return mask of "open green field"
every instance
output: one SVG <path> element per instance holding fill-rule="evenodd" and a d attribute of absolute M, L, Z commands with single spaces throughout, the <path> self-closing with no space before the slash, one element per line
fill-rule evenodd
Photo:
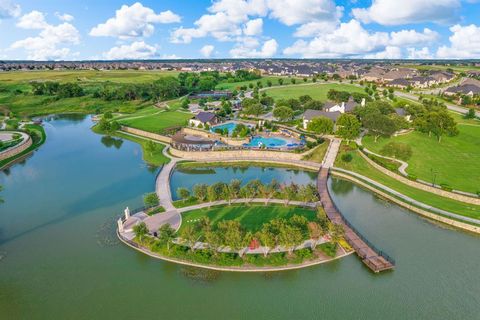
<path fill-rule="evenodd" d="M 188 120 L 192 117 L 191 113 L 180 111 L 161 110 L 154 107 L 148 107 L 136 113 L 116 118 L 119 123 L 123 125 L 155 133 L 161 133 L 163 129 L 175 126 L 181 126 L 186 124 Z"/>
<path fill-rule="evenodd" d="M 442 141 L 438 143 L 435 137 L 427 137 L 429 135 L 414 131 L 408 134 L 390 138 L 381 138 L 375 143 L 373 137 L 368 136 L 364 137 L 363 142 L 366 148 L 374 152 L 379 153 L 383 146 L 392 141 L 401 142 L 410 145 L 413 151 L 412 157 L 407 161 L 409 165 L 407 169 L 407 173 L 415 175 L 420 179 L 430 182 L 435 178 L 435 184 L 447 184 L 454 189 L 475 193 L 480 191 L 480 172 L 479 168 L 480 160 L 480 121 L 476 120 L 464 120 L 459 115 L 455 115 L 458 122 L 459 135 L 454 137 L 442 137 Z"/>
<path fill-rule="evenodd" d="M 177 76 L 179 72 L 161 71 L 107 71 L 77 70 L 75 71 L 52 71 L 8 72 L 0 73 L 0 113 L 10 111 L 17 116 L 23 117 L 74 112 L 90 114 L 98 112 L 115 111 L 131 113 L 140 108 L 152 104 L 152 102 L 138 101 L 109 101 L 92 97 L 91 93 L 102 84 L 114 85 L 118 84 L 151 82 L 164 76 Z M 37 96 L 31 94 L 31 81 L 44 81 L 75 82 L 84 88 L 87 95 L 80 97 L 58 99 L 54 96 Z"/>
<path fill-rule="evenodd" d="M 121 83 L 136 83 L 152 81 L 162 76 L 177 76 L 179 72 L 175 71 L 153 71 L 131 70 L 106 70 L 102 71 L 90 70 L 80 70 L 68 71 L 20 71 L 4 72 L 0 73 L 0 82 L 7 83 L 27 83 L 30 81 L 48 81 L 71 82 L 75 81 L 82 82 L 105 82 L 107 81 Z"/>
<path fill-rule="evenodd" d="M 310 95 L 313 99 L 323 101 L 327 101 L 327 94 L 329 90 L 334 89 L 339 91 L 343 91 L 364 93 L 364 88 L 348 84 L 319 83 L 318 84 L 304 85 L 300 85 L 280 86 L 272 88 L 266 89 L 265 91 L 267 95 L 272 97 L 275 99 L 280 99 L 297 98 L 303 95 Z"/>
<path fill-rule="evenodd" d="M 286 207 L 278 204 L 270 204 L 266 206 L 256 203 L 254 204 L 246 205 L 246 204 L 226 206 L 215 206 L 215 207 L 193 210 L 182 214 L 182 224 L 180 229 L 180 233 L 187 225 L 195 224 L 197 220 L 205 216 L 209 218 L 213 225 L 214 225 L 223 220 L 238 220 L 244 229 L 248 231 L 255 232 L 259 230 L 264 223 L 276 218 L 281 218 L 288 219 L 295 214 L 304 216 L 310 221 L 314 220 L 316 216 L 316 210 L 301 207 L 289 206 Z"/>
<path fill-rule="evenodd" d="M 262 78 L 250 81 L 236 82 L 231 83 L 223 82 L 219 83 L 216 87 L 217 90 L 239 90 L 243 86 L 248 86 L 251 82 L 255 87 L 258 81 L 260 81 L 263 87 L 268 87 L 267 83 L 270 81 L 272 82 L 272 86 L 279 86 L 278 79 L 283 79 L 283 85 L 291 84 L 291 78 L 287 77 L 277 76 L 264 76 Z M 297 84 L 304 83 L 302 78 L 294 77 Z M 311 82 L 311 79 L 308 79 L 308 82 Z"/>
<path fill-rule="evenodd" d="M 347 150 L 345 145 L 342 143 L 341 151 L 337 157 L 335 164 L 335 166 L 361 174 L 411 198 L 437 208 L 461 215 L 478 219 L 480 218 L 480 206 L 469 204 L 443 197 L 415 188 L 411 187 L 396 180 L 384 174 L 373 167 L 364 159 L 360 156 L 359 151 L 353 150 Z M 341 160 L 341 155 L 346 152 L 351 153 L 353 157 L 352 162 L 345 162 Z"/>

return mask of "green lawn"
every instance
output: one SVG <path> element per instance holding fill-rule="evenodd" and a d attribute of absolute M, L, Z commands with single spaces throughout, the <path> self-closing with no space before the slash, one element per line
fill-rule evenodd
<path fill-rule="evenodd" d="M 237 89 L 238 90 L 243 86 L 248 86 L 251 82 L 255 87 L 258 81 L 262 82 L 263 87 L 267 87 L 268 80 L 272 82 L 272 86 L 279 86 L 278 79 L 283 79 L 283 85 L 291 84 L 291 79 L 287 77 L 277 76 L 264 76 L 262 78 L 250 81 L 236 82 L 231 83 L 223 82 L 219 83 L 216 87 L 217 90 L 233 90 Z M 302 78 L 295 77 L 297 83 L 304 83 Z M 308 82 L 311 82 L 311 79 L 308 79 Z"/>
<path fill-rule="evenodd" d="M 162 111 L 152 107 L 147 110 L 143 110 L 138 114 L 133 114 L 126 117 L 121 117 L 117 119 L 120 124 L 131 127 L 136 128 L 147 131 L 157 133 L 161 133 L 163 129 L 175 126 L 182 126 L 187 123 L 188 119 L 192 118 L 192 114 L 186 112 L 176 111 Z"/>
<path fill-rule="evenodd" d="M 346 146 L 342 143 L 341 151 L 337 157 L 335 164 L 335 166 L 355 172 L 367 177 L 395 190 L 411 198 L 424 203 L 425 204 L 454 213 L 478 219 L 480 218 L 480 206 L 465 203 L 457 201 L 414 188 L 400 182 L 382 173 L 373 167 L 360 156 L 359 151 L 350 151 L 346 150 Z M 353 159 L 351 162 L 347 163 L 341 160 L 341 154 L 349 152 L 353 155 Z"/>
<path fill-rule="evenodd" d="M 329 140 L 325 140 L 322 144 L 318 145 L 311 153 L 305 156 L 304 156 L 302 160 L 311 161 L 315 162 L 320 163 L 322 162 L 329 144 Z"/>
<path fill-rule="evenodd" d="M 313 99 L 323 101 L 327 101 L 327 94 L 330 89 L 336 89 L 334 90 L 344 91 L 364 93 L 364 88 L 348 84 L 319 83 L 314 85 L 303 85 L 287 86 L 270 88 L 266 90 L 267 95 L 273 97 L 274 99 L 278 99 L 297 98 L 303 95 L 310 95 Z"/>
<path fill-rule="evenodd" d="M 136 83 L 152 81 L 162 76 L 177 76 L 179 72 L 173 71 L 152 71 L 130 70 L 113 70 L 109 71 L 81 70 L 75 70 L 71 71 L 65 70 L 60 71 L 20 71 L 4 72 L 0 73 L 0 82 L 9 83 L 21 82 L 26 83 L 30 81 L 52 81 L 69 82 L 73 81 L 90 82 L 105 82 L 107 81 L 121 83 Z"/>
<path fill-rule="evenodd" d="M 241 204 L 243 205 L 219 206 L 214 206 L 214 207 L 189 211 L 182 214 L 182 224 L 180 230 L 181 231 L 186 225 L 195 223 L 197 219 L 207 216 L 214 225 L 223 220 L 238 220 L 247 231 L 257 232 L 264 223 L 276 218 L 283 218 L 287 219 L 295 214 L 304 216 L 311 221 L 315 219 L 317 211 L 301 207 L 289 206 L 286 207 L 278 204 L 269 204 L 267 207 L 262 204 L 253 204 L 249 205 Z"/>
<path fill-rule="evenodd" d="M 407 169 L 407 173 L 415 175 L 420 179 L 430 182 L 432 182 L 436 172 L 435 184 L 439 184 L 446 183 L 455 189 L 475 193 L 480 191 L 480 172 L 479 168 L 480 160 L 480 121 L 474 120 L 465 120 L 456 114 L 460 135 L 453 137 L 442 137 L 440 144 L 435 138 L 419 132 L 412 132 L 408 134 L 390 138 L 381 138 L 375 143 L 373 138 L 369 136 L 364 137 L 363 144 L 370 150 L 379 154 L 383 146 L 391 141 L 395 141 L 405 143 L 411 146 L 413 151 L 412 157 L 408 161 L 409 165 Z"/>
<path fill-rule="evenodd" d="M 91 93 L 102 84 L 117 85 L 128 83 L 143 83 L 153 81 L 167 75 L 176 76 L 179 72 L 153 71 L 102 71 L 77 70 L 73 71 L 41 71 L 19 72 L 0 72 L 0 111 L 11 111 L 21 117 L 26 117 L 50 114 L 69 113 L 77 112 L 87 114 L 110 111 L 118 111 L 124 113 L 132 113 L 139 109 L 153 104 L 152 102 L 136 101 L 106 101 L 102 99 L 92 97 Z M 30 81 L 45 81 L 76 82 L 85 89 L 86 95 L 81 97 L 67 98 L 58 99 L 53 96 L 38 96 L 32 95 Z"/>

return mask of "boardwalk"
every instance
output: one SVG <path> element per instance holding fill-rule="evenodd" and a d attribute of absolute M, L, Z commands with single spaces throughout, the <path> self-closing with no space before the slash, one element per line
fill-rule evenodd
<path fill-rule="evenodd" d="M 380 272 L 385 270 L 394 269 L 394 262 L 384 254 L 369 244 L 367 240 L 350 227 L 348 221 L 345 220 L 337 209 L 330 196 L 327 183 L 329 172 L 329 168 L 322 168 L 319 173 L 317 183 L 322 205 L 329 219 L 334 223 L 343 225 L 345 232 L 345 238 L 365 264 L 374 272 Z"/>

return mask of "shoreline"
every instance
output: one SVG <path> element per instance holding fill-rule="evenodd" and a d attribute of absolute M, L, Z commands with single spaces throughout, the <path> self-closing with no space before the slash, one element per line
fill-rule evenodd
<path fill-rule="evenodd" d="M 118 239 L 127 246 L 139 252 L 147 255 L 153 258 L 180 265 L 216 271 L 228 272 L 247 273 L 270 272 L 277 272 L 301 269 L 326 263 L 338 260 L 354 253 L 354 250 L 347 252 L 340 246 L 344 252 L 344 253 L 328 259 L 322 260 L 316 260 L 303 263 L 296 265 L 290 265 L 275 267 L 227 267 L 211 265 L 206 265 L 167 257 L 153 252 L 135 243 L 132 243 L 122 237 L 117 228 L 116 232 Z"/>

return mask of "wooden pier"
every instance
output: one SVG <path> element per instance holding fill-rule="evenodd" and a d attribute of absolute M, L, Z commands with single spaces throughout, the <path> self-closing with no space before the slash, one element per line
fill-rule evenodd
<path fill-rule="evenodd" d="M 356 252 L 357 254 L 362 260 L 372 271 L 376 273 L 387 270 L 393 269 L 395 265 L 394 261 L 384 253 L 377 249 L 350 224 L 342 215 L 333 202 L 329 193 L 327 184 L 329 173 L 329 168 L 323 167 L 319 172 L 317 181 L 317 185 L 322 205 L 330 221 L 336 224 L 340 224 L 344 226 L 345 234 L 345 239 Z"/>

